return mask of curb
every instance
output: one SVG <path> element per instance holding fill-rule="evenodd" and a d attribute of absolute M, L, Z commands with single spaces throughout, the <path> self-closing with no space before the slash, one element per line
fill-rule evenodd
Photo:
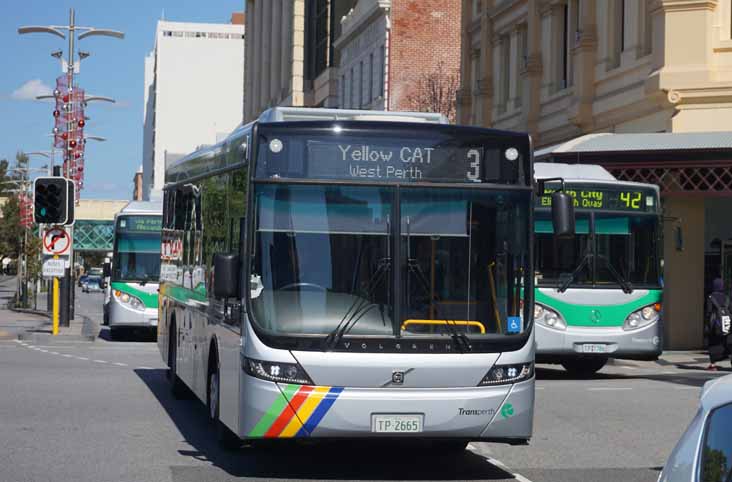
<path fill-rule="evenodd" d="M 41 331 L 27 330 L 18 334 L 18 340 L 31 341 L 36 344 L 52 344 L 58 342 L 64 343 L 69 342 L 95 342 L 99 334 L 99 324 L 86 316 L 83 316 L 82 327 L 80 335 L 73 334 L 53 336 L 49 331 Z M 47 323 L 36 328 L 36 330 L 41 327 L 50 325 Z"/>
<path fill-rule="evenodd" d="M 48 318 L 50 318 L 49 313 L 46 311 L 30 309 L 20 308 L 14 308 L 8 307 L 8 310 L 18 313 L 22 313 L 31 314 Z"/>

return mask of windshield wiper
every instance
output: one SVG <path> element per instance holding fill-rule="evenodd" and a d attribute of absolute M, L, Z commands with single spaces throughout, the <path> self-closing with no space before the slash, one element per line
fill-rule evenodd
<path fill-rule="evenodd" d="M 411 224 L 410 219 L 407 215 L 406 219 L 407 265 L 409 272 L 414 273 L 416 278 L 421 284 L 423 289 L 428 295 L 432 302 L 439 301 L 438 297 L 433 293 L 428 282 L 426 277 L 416 259 L 411 258 Z M 468 337 L 464 333 L 456 331 L 454 320 L 449 320 L 445 319 L 445 325 L 451 338 L 462 354 L 465 350 L 470 351 L 471 347 Z M 407 307 L 409 307 L 409 290 L 409 277 L 407 277 Z"/>
<path fill-rule="evenodd" d="M 605 264 L 612 275 L 618 282 L 625 293 L 629 294 L 633 292 L 633 289 L 631 285 L 614 267 L 610 262 L 608 258 L 602 255 L 597 255 L 597 258 L 602 260 Z"/>
<path fill-rule="evenodd" d="M 373 292 L 380 283 L 386 274 L 390 271 L 391 263 L 391 258 L 385 258 L 380 260 L 378 268 L 372 275 L 368 281 L 366 288 L 363 292 L 355 293 L 356 297 L 338 324 L 328 335 L 325 340 L 325 346 L 330 349 L 336 346 L 349 330 L 371 309 L 376 305 L 369 302 Z"/>
<path fill-rule="evenodd" d="M 469 339 L 465 333 L 457 331 L 454 320 L 449 320 L 445 319 L 445 324 L 452 340 L 453 340 L 461 353 L 472 350 Z M 435 295 L 431 295 L 431 291 L 426 276 L 419 265 L 415 260 L 410 258 L 408 261 L 408 267 L 411 272 L 415 273 L 415 276 L 422 286 L 426 293 L 430 293 L 430 297 L 433 302 L 440 302 L 441 300 Z M 439 308 L 435 307 L 439 317 Z"/>
<path fill-rule="evenodd" d="M 573 283 L 577 276 L 587 265 L 592 257 L 591 253 L 586 253 L 581 262 L 575 269 L 568 278 L 565 279 L 557 288 L 558 292 L 563 293 L 567 290 L 569 286 Z"/>

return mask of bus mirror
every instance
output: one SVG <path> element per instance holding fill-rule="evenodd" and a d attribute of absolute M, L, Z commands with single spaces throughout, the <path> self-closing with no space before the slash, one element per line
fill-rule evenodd
<path fill-rule="evenodd" d="M 239 293 L 240 265 L 238 254 L 224 254 L 218 253 L 214 255 L 214 297 L 222 299 L 238 297 Z"/>
<path fill-rule="evenodd" d="M 558 239 L 569 239 L 573 237 L 575 233 L 574 199 L 563 191 L 556 191 L 551 195 L 552 213 L 552 219 L 554 235 Z"/>
<path fill-rule="evenodd" d="M 106 278 L 111 276 L 111 263 L 107 261 L 103 265 L 103 277 L 105 277 Z"/>

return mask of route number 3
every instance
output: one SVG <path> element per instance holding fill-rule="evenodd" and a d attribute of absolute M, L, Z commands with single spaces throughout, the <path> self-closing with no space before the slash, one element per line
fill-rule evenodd
<path fill-rule="evenodd" d="M 467 154 L 469 162 L 469 168 L 467 172 L 467 178 L 472 181 L 476 182 L 480 182 L 480 152 L 476 149 L 470 149 Z"/>

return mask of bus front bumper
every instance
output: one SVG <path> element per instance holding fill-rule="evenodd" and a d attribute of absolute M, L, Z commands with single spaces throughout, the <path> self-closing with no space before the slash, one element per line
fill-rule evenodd
<path fill-rule="evenodd" d="M 136 310 L 122 304 L 113 297 L 108 304 L 108 318 L 110 326 L 145 327 L 156 327 L 158 323 L 158 312 L 157 307 L 153 308 L 145 308 L 144 311 Z"/>
<path fill-rule="evenodd" d="M 639 329 L 630 331 L 624 331 L 622 326 L 614 327 L 585 327 L 569 326 L 564 330 L 553 329 L 536 323 L 537 362 L 540 362 L 548 358 L 558 357 L 585 356 L 602 356 L 612 358 L 650 360 L 655 359 L 662 353 L 662 345 L 659 332 L 660 322 L 658 321 Z"/>
<path fill-rule="evenodd" d="M 535 378 L 517 384 L 491 387 L 445 388 L 436 389 L 414 388 L 361 388 L 288 385 L 261 380 L 242 373 L 241 396 L 242 403 L 239 436 L 244 439 L 309 437 L 318 438 L 451 438 L 516 443 L 525 443 L 532 435 Z M 409 423 L 400 425 L 409 431 L 395 431 L 401 420 Z"/>

